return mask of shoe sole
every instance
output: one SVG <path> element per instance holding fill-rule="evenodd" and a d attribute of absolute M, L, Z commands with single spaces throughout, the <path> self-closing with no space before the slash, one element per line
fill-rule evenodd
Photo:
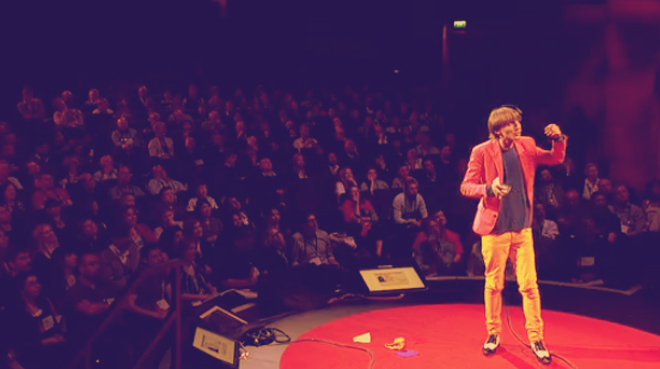
<path fill-rule="evenodd" d="M 548 365 L 551 364 L 552 361 L 551 358 L 543 359 L 537 357 L 537 359 L 540 363 L 544 365 Z"/>
<path fill-rule="evenodd" d="M 532 352 L 539 362 L 544 365 L 548 365 L 551 364 L 552 360 L 551 357 L 546 358 L 542 358 L 536 355 L 536 354 L 532 349 Z"/>
<path fill-rule="evenodd" d="M 499 346 L 494 349 L 491 350 L 491 349 L 482 348 L 482 352 L 484 356 L 490 356 L 496 353 L 496 351 Z"/>

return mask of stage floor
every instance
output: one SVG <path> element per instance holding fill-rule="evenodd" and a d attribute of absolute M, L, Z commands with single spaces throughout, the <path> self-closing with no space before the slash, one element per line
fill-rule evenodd
<path fill-rule="evenodd" d="M 429 291 L 411 295 L 399 301 L 371 301 L 343 302 L 316 310 L 297 313 L 267 325 L 285 331 L 294 341 L 300 337 L 330 338 L 334 341 L 351 344 L 354 336 L 371 331 L 373 340 L 371 344 L 358 344 L 376 353 L 375 368 L 423 368 L 431 362 L 436 367 L 467 368 L 549 368 L 538 363 L 527 348 L 521 345 L 511 334 L 504 319 L 502 348 L 494 358 L 483 358 L 480 349 L 485 337 L 483 294 L 483 280 L 459 278 L 431 282 Z M 660 299 L 633 291 L 618 291 L 592 287 L 540 282 L 546 343 L 551 352 L 562 355 L 579 368 L 660 368 Z M 333 363 L 327 368 L 369 368 L 369 355 L 364 352 L 313 342 L 290 345 L 248 346 L 250 354 L 249 359 L 240 361 L 240 369 L 274 369 L 323 368 L 325 363 Z M 503 295 L 511 316 L 513 329 L 526 342 L 520 297 L 514 284 L 508 283 Z M 384 343 L 392 342 L 397 337 L 405 337 L 411 350 L 419 352 L 419 357 L 403 359 L 383 347 Z M 408 332 L 406 327 L 415 325 L 430 329 L 424 334 L 418 334 L 419 328 Z M 572 367 L 556 359 L 550 367 L 567 368 Z M 459 361 L 450 365 L 444 360 L 458 354 Z M 313 360 L 305 362 L 306 351 L 312 353 Z M 338 361 L 327 360 L 348 357 Z M 379 317 L 368 321 L 369 317 Z"/>
<path fill-rule="evenodd" d="M 373 303 L 363 305 L 340 305 L 290 316 L 270 325 L 289 334 L 293 340 L 304 338 L 323 339 L 364 348 L 374 352 L 376 368 L 435 368 L 439 366 L 453 368 L 532 368 L 536 367 L 557 368 L 572 368 L 568 364 L 556 358 L 550 366 L 543 366 L 537 362 L 532 353 L 515 339 L 507 326 L 505 315 L 501 347 L 496 355 L 486 358 L 481 353 L 480 348 L 485 338 L 482 304 L 436 304 L 403 306 L 399 303 Z M 546 344 L 551 351 L 567 359 L 578 368 L 660 368 L 660 336 L 611 322 L 556 311 L 544 310 Z M 365 352 L 314 342 L 303 342 L 291 345 L 274 345 L 259 347 L 249 347 L 250 358 L 240 363 L 240 369 L 348 368 L 369 368 L 370 356 Z M 383 346 L 397 337 L 406 338 L 407 348 L 420 353 L 415 358 L 401 358 Z M 521 307 L 509 306 L 512 328 L 527 342 Z M 352 343 L 353 336 L 371 332 L 372 342 L 367 344 Z"/>

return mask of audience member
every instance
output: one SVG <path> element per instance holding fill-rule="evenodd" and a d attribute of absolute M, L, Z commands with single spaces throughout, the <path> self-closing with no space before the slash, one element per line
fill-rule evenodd
<path fill-rule="evenodd" d="M 619 219 L 621 233 L 631 237 L 636 236 L 645 231 L 646 221 L 644 211 L 638 206 L 630 202 L 630 193 L 628 187 L 624 185 L 618 185 L 612 203 L 609 207 L 610 211 L 614 213 Z"/>
<path fill-rule="evenodd" d="M 543 279 L 562 280 L 569 276 L 564 273 L 569 268 L 570 262 L 567 257 L 566 248 L 558 242 L 560 238 L 558 225 L 554 221 L 547 219 L 545 207 L 544 203 L 535 203 L 532 224 L 532 228 L 535 252 L 537 259 L 537 266 L 539 278 Z"/>
<path fill-rule="evenodd" d="M 204 200 L 210 205 L 212 210 L 218 210 L 219 208 L 214 198 L 209 196 L 208 195 L 208 188 L 207 184 L 200 182 L 194 186 L 195 196 L 191 197 L 188 203 L 186 210 L 189 212 L 193 212 L 197 207 L 198 203 Z"/>
<path fill-rule="evenodd" d="M 179 257 L 181 261 L 181 299 L 192 306 L 196 306 L 203 301 L 212 297 L 218 293 L 218 289 L 206 280 L 204 269 L 199 266 L 196 262 L 198 253 L 196 242 L 192 240 L 183 240 L 179 247 Z M 168 288 L 168 296 L 171 296 L 171 288 Z"/>
<path fill-rule="evenodd" d="M 23 189 L 23 187 L 17 178 L 10 176 L 11 166 L 9 162 L 3 159 L 0 159 L 0 185 L 4 185 L 10 183 L 14 185 L 16 189 L 21 190 Z M 26 165 L 27 167 L 27 162 Z"/>
<path fill-rule="evenodd" d="M 99 279 L 117 291 L 121 291 L 125 287 L 132 276 L 138 269 L 140 257 L 138 247 L 131 238 L 129 229 L 126 227 L 117 227 L 114 232 L 111 238 L 112 242 L 107 248 L 100 253 L 100 265 Z"/>
<path fill-rule="evenodd" d="M 347 193 L 341 197 L 339 206 L 340 216 L 336 229 L 340 235 L 331 234 L 331 239 L 334 238 L 339 246 L 335 253 L 343 265 L 355 265 L 356 262 L 382 256 L 383 244 L 383 233 L 379 226 L 379 218 L 373 206 L 368 199 L 361 199 L 359 188 L 355 186 L 350 186 Z"/>
<path fill-rule="evenodd" d="M 8 250 L 0 272 L 0 309 L 4 309 L 11 304 L 12 298 L 18 295 L 14 279 L 20 272 L 27 272 L 32 270 L 32 251 L 26 248 L 12 247 L 8 249 Z"/>
<path fill-rule="evenodd" d="M 159 240 L 161 236 L 167 229 L 174 227 L 183 230 L 183 221 L 175 220 L 175 214 L 173 210 L 165 208 L 159 208 L 156 217 L 158 222 L 154 229 L 154 236 Z"/>
<path fill-rule="evenodd" d="M 403 190 L 405 186 L 405 181 L 409 178 L 410 172 L 410 168 L 406 163 L 402 163 L 398 168 L 397 172 L 397 176 L 393 181 L 391 187 L 393 189 L 401 189 Z"/>
<path fill-rule="evenodd" d="M 398 242 L 396 242 L 397 248 L 393 249 L 393 257 L 400 258 L 407 258 L 411 257 L 410 250 L 411 252 L 412 239 L 417 233 L 422 224 L 422 220 L 428 217 L 428 213 L 424 199 L 418 192 L 419 186 L 418 182 L 412 177 L 408 177 L 405 182 L 404 192 L 399 194 L 394 198 L 392 206 L 393 208 L 393 217 L 394 221 L 397 226 Z"/>
<path fill-rule="evenodd" d="M 158 266 L 163 263 L 163 252 L 157 244 L 149 244 L 140 250 L 140 261 L 142 269 L 149 273 L 126 298 L 129 312 L 126 317 L 128 324 L 129 341 L 134 343 L 137 356 L 141 355 L 153 340 L 155 335 L 159 331 L 173 304 L 167 297 L 166 291 L 171 291 L 167 270 L 159 270 Z M 158 345 L 157 349 L 157 353 L 152 355 L 146 367 L 156 367 L 161 357 L 160 351 L 167 348 L 158 349 L 165 345 Z"/>
<path fill-rule="evenodd" d="M 660 231 L 660 180 L 653 180 L 648 185 L 646 198 L 643 203 L 643 208 L 646 215 L 646 230 L 658 234 Z"/>
<path fill-rule="evenodd" d="M 155 165 L 152 169 L 152 174 L 153 178 L 148 182 L 147 187 L 150 194 L 155 195 L 160 194 L 161 190 L 165 188 L 172 190 L 175 194 L 183 191 L 187 191 L 187 186 L 178 181 L 172 179 L 167 175 L 167 171 L 160 165 Z"/>
<path fill-rule="evenodd" d="M 6 311 L 8 324 L 7 331 L 11 339 L 10 345 L 16 356 L 16 361 L 25 369 L 49 368 L 60 368 L 64 366 L 70 356 L 65 337 L 65 332 L 61 316 L 55 308 L 54 304 L 43 294 L 40 280 L 34 272 L 23 272 L 14 277 L 18 292 L 17 299 L 11 307 Z"/>
<path fill-rule="evenodd" d="M 66 320 L 68 336 L 71 341 L 78 345 L 83 343 L 87 337 L 92 334 L 102 321 L 106 312 L 114 300 L 116 292 L 109 288 L 100 281 L 100 270 L 101 266 L 99 254 L 89 252 L 83 252 L 80 256 L 78 267 L 78 274 L 76 284 L 66 292 L 63 314 Z"/>
<path fill-rule="evenodd" d="M 198 202 L 194 213 L 196 218 L 200 223 L 203 230 L 203 239 L 207 242 L 214 243 L 218 242 L 218 238 L 223 232 L 224 227 L 220 219 L 212 216 L 213 209 L 210 203 L 206 199 Z"/>
<path fill-rule="evenodd" d="M 127 193 L 133 195 L 137 197 L 146 195 L 140 188 L 136 186 L 131 184 L 132 173 L 130 168 L 122 165 L 119 168 L 117 176 L 117 185 L 113 187 L 109 190 L 109 194 L 112 199 L 117 200 L 124 194 Z"/>
<path fill-rule="evenodd" d="M 77 279 L 76 277 L 78 262 L 78 254 L 74 248 L 60 247 L 53 252 L 52 258 L 54 259 L 57 266 L 57 274 L 53 276 L 52 286 L 52 290 L 49 297 L 51 298 L 57 308 L 60 309 L 63 305 L 66 292 L 69 289 L 75 284 Z"/>
<path fill-rule="evenodd" d="M 450 242 L 443 234 L 446 230 L 442 220 L 445 216 L 438 214 L 438 215 L 423 219 L 420 229 L 412 246 L 413 254 L 416 262 L 426 277 L 432 277 L 440 275 L 449 275 L 454 274 L 455 263 L 461 259 L 462 250 L 459 251 L 454 243 Z"/>
<path fill-rule="evenodd" d="M 344 167 L 339 170 L 339 178 L 340 180 L 336 182 L 335 187 L 335 193 L 338 200 L 342 194 L 346 193 L 346 188 L 350 186 L 357 186 L 357 183 L 353 175 L 353 170 L 349 167 Z"/>
<path fill-rule="evenodd" d="M 154 131 L 156 136 L 148 143 L 149 156 L 153 158 L 157 158 L 163 160 L 168 160 L 174 158 L 174 147 L 173 140 L 170 138 L 165 136 L 166 132 L 166 128 L 165 123 L 159 122 L 154 125 Z"/>
<path fill-rule="evenodd" d="M 111 155 L 106 155 L 100 158 L 99 164 L 101 169 L 95 172 L 93 178 L 97 182 L 101 182 L 109 180 L 118 180 L 118 172 L 116 168 L 114 168 L 114 161 Z"/>
<path fill-rule="evenodd" d="M 598 181 L 598 190 L 603 193 L 607 196 L 609 201 L 612 201 L 614 196 L 614 191 L 611 180 L 610 180 L 606 178 L 600 178 Z"/>
<path fill-rule="evenodd" d="M 582 196 L 585 200 L 590 200 L 591 196 L 594 192 L 599 191 L 598 182 L 599 184 L 599 173 L 598 166 L 593 163 L 588 163 L 585 168 L 585 176 L 586 176 L 583 189 Z"/>
<path fill-rule="evenodd" d="M 56 110 L 53 117 L 53 120 L 56 126 L 61 129 L 64 128 L 83 128 L 84 124 L 83 119 L 83 115 L 81 111 L 74 108 L 70 108 L 64 100 L 60 98 L 56 98 L 53 103 Z"/>
<path fill-rule="evenodd" d="M 85 102 L 81 107 L 81 111 L 85 114 L 89 115 L 97 106 L 97 100 L 101 98 L 99 90 L 95 88 L 88 90 L 88 98 Z"/>
<path fill-rule="evenodd" d="M 374 167 L 369 167 L 366 176 L 366 180 L 362 183 L 360 187 L 360 191 L 368 191 L 372 196 L 375 191 L 382 190 L 389 190 L 389 185 L 385 182 L 379 179 L 378 178 L 378 170 Z"/>
<path fill-rule="evenodd" d="M 301 225 L 301 231 L 293 234 L 292 257 L 292 265 L 295 266 L 308 264 L 321 265 L 333 265 L 340 266 L 333 254 L 333 248 L 328 233 L 319 229 L 315 214 L 309 214 L 304 217 L 304 221 Z"/>
<path fill-rule="evenodd" d="M 51 283 L 57 274 L 58 266 L 56 262 L 52 257 L 53 252 L 60 247 L 59 239 L 50 224 L 38 224 L 33 230 L 32 234 L 37 251 L 33 259 L 33 263 L 35 270 L 44 284 L 44 288 L 47 294 L 50 294 L 54 287 Z"/>
<path fill-rule="evenodd" d="M 35 183 L 35 190 L 32 196 L 32 210 L 36 211 L 44 209 L 45 204 L 48 199 L 52 199 L 58 201 L 63 206 L 71 206 L 73 203 L 68 193 L 64 188 L 54 187 L 53 174 L 43 172 L 39 174 L 38 179 Z"/>
<path fill-rule="evenodd" d="M 24 87 L 22 91 L 22 100 L 18 103 L 17 107 L 19 112 L 24 120 L 29 121 L 42 121 L 46 118 L 44 106 L 41 100 L 34 97 L 32 88 L 28 87 Z"/>
<path fill-rule="evenodd" d="M 138 215 L 135 207 L 129 206 L 121 210 L 119 218 L 117 222 L 117 227 L 125 227 L 128 229 L 129 235 L 135 245 L 137 246 L 138 250 L 147 243 L 153 243 L 157 242 L 157 239 L 150 227 L 143 223 L 138 222 Z"/>
<path fill-rule="evenodd" d="M 554 180 L 552 173 L 550 168 L 545 167 L 540 170 L 539 175 L 538 187 L 535 193 L 540 203 L 544 205 L 545 209 L 549 212 L 551 218 L 556 219 L 559 211 L 563 205 L 564 201 L 564 189 L 561 183 Z"/>

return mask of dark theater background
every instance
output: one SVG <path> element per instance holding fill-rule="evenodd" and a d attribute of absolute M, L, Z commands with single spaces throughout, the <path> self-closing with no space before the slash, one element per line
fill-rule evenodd
<path fill-rule="evenodd" d="M 347 302 L 337 294 L 354 290 L 356 272 L 366 266 L 410 264 L 427 280 L 426 297 L 403 297 L 402 305 L 455 302 L 483 305 L 484 266 L 480 238 L 471 229 L 477 202 L 461 196 L 459 189 L 473 147 L 488 139 L 487 117 L 492 109 L 508 103 L 523 110 L 523 134 L 534 137 L 539 147 L 551 149 L 543 127 L 555 122 L 568 137 L 567 160 L 560 166 L 537 169 L 533 231 L 543 308 L 624 324 L 654 336 L 659 334 L 660 286 L 654 262 L 660 255 L 660 3 L 656 0 L 76 0 L 52 1 L 0 1 L 0 368 L 46 368 L 56 360 L 64 368 L 155 367 L 156 360 L 188 367 L 200 357 L 191 345 L 194 327 L 203 323 L 190 318 L 213 304 L 231 309 L 253 302 L 238 317 L 252 323 L 285 313 L 323 309 Z M 425 202 L 425 214 L 412 226 L 397 213 L 397 201 L 412 176 Z M 308 233 L 327 246 L 326 257 L 308 258 Z M 306 364 L 295 357 L 302 349 L 274 364 L 287 369 Z M 580 359 L 580 348 L 556 341 L 549 344 Z M 656 363 L 653 347 L 631 361 Z M 521 305 L 515 287 L 507 285 L 509 304 Z M 117 337 L 128 338 L 124 346 L 108 344 Z M 432 247 L 433 263 L 420 249 Z M 241 369 L 257 368 L 246 360 Z M 509 367 L 526 367 L 512 359 Z"/>
<path fill-rule="evenodd" d="M 156 83 L 213 80 L 225 88 L 241 85 L 278 84 L 298 87 L 316 84 L 373 83 L 391 86 L 403 82 L 435 87 L 442 83 L 442 26 L 466 18 L 468 27 L 463 35 L 450 32 L 447 39 L 450 62 L 447 91 L 459 104 L 477 98 L 483 101 L 515 101 L 519 106 L 537 109 L 548 118 L 576 125 L 571 133 L 589 136 L 616 179 L 627 179 L 638 189 L 658 174 L 658 127 L 656 70 L 658 62 L 658 4 L 654 1 L 565 0 L 561 1 L 396 1 L 227 1 L 224 18 L 218 2 L 204 0 L 180 1 L 104 2 L 66 1 L 9 2 L 1 5 L 7 19 L 2 26 L 3 69 L 3 109 L 13 110 L 16 87 L 29 83 L 46 88 L 54 85 L 85 89 L 95 83 L 148 81 Z M 588 120 L 588 129 L 581 128 Z"/>

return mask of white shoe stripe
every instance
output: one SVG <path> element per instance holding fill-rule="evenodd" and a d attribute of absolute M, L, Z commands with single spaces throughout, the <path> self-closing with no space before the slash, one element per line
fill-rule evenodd
<path fill-rule="evenodd" d="M 499 336 L 498 336 L 495 343 L 487 342 L 484 344 L 484 348 L 489 350 L 493 350 L 497 348 L 498 347 L 500 343 L 500 339 Z"/>
<path fill-rule="evenodd" d="M 546 350 L 539 350 L 533 349 L 534 353 L 540 358 L 543 358 L 550 357 L 550 355 L 546 348 Z"/>

